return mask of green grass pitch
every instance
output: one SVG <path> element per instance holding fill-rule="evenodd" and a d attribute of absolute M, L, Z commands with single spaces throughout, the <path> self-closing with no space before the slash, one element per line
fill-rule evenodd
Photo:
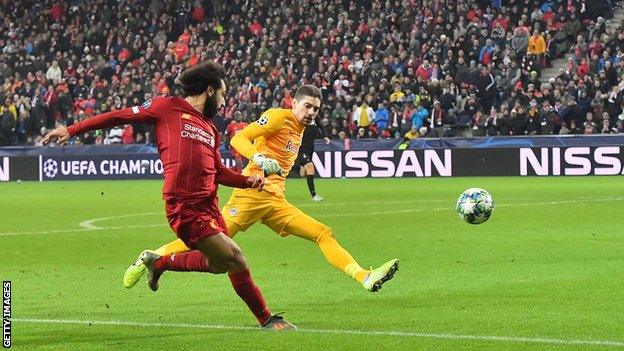
<path fill-rule="evenodd" d="M 340 243 L 364 266 L 378 265 L 395 256 L 401 260 L 400 272 L 377 294 L 369 293 L 327 263 L 315 245 L 294 237 L 280 238 L 259 223 L 235 238 L 244 251 L 255 278 L 274 312 L 286 311 L 285 316 L 301 328 L 295 333 L 266 333 L 255 330 L 255 320 L 234 293 L 225 275 L 168 272 L 162 277 L 160 290 L 153 294 L 142 281 L 130 291 L 123 288 L 120 281 L 126 267 L 142 249 L 156 247 L 175 238 L 164 219 L 160 181 L 29 182 L 0 184 L 0 278 L 13 281 L 13 348 L 17 350 L 249 350 L 261 349 L 308 350 L 599 350 L 624 349 L 624 236 L 623 232 L 624 184 L 621 177 L 537 178 L 498 178 L 317 180 L 317 190 L 327 199 L 320 203 L 310 202 L 304 180 L 288 180 L 288 199 L 309 214 L 331 226 Z M 491 193 L 497 206 L 489 221 L 477 227 L 462 222 L 453 210 L 458 195 L 468 187 L 483 187 Z M 226 202 L 231 189 L 220 189 L 221 205 Z M 86 230 L 79 223 L 97 228 Z"/>

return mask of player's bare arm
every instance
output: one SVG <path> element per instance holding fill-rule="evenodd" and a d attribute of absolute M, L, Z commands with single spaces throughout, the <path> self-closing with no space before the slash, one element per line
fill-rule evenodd
<path fill-rule="evenodd" d="M 55 142 L 62 145 L 66 143 L 70 137 L 70 134 L 67 128 L 63 126 L 56 128 L 50 132 L 45 135 L 42 140 L 43 145 L 47 145 L 51 142 Z"/>

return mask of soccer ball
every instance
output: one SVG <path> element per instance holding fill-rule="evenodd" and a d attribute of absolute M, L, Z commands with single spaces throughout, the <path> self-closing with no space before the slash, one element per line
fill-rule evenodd
<path fill-rule="evenodd" d="M 494 203 L 490 194 L 486 190 L 479 188 L 470 188 L 463 192 L 459 197 L 457 203 L 456 210 L 460 218 L 466 222 L 472 224 L 480 224 L 488 220 L 491 215 L 494 208 Z"/>

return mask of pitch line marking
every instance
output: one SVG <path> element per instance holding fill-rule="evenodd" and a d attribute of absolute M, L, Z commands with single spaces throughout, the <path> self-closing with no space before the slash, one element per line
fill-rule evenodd
<path fill-rule="evenodd" d="M 424 203 L 449 203 L 449 200 L 404 200 L 402 201 L 382 201 L 352 202 L 348 202 L 334 203 L 330 202 L 316 203 L 308 203 L 294 204 L 295 206 L 300 207 L 319 207 L 338 206 L 361 205 L 382 205 L 401 204 Z M 610 197 L 603 198 L 589 197 L 577 197 L 572 201 L 579 202 L 596 200 L 617 199 L 624 199 L 624 197 L 616 197 L 618 198 Z M 515 200 L 522 200 L 526 203 L 532 199 L 527 197 L 521 198 L 516 197 Z M 567 200 L 561 200 L 564 202 Z"/>
<path fill-rule="evenodd" d="M 79 222 L 79 226 L 87 229 L 96 229 L 100 230 L 107 229 L 93 224 L 101 221 L 123 218 L 142 216 L 157 215 L 162 215 L 164 212 L 148 212 L 146 213 L 130 214 L 97 218 L 86 220 L 80 223 Z M 430 201 L 422 200 L 411 200 L 407 201 L 396 201 L 369 203 L 367 204 L 399 204 L 420 203 L 424 203 L 445 202 L 445 200 L 434 200 Z M 327 203 L 322 207 L 333 206 L 343 206 L 352 204 L 354 203 Z M 313 204 L 300 204 L 295 206 L 302 207 L 317 206 L 319 205 Z M 366 204 L 368 203 L 358 203 L 358 205 Z"/>
<path fill-rule="evenodd" d="M 358 215 L 376 215 L 400 213 L 408 213 L 428 211 L 443 211 L 452 208 L 448 207 L 440 207 L 438 208 L 421 208 L 400 210 L 386 211 L 347 213 L 315 214 L 315 216 L 324 217 L 342 217 Z M 574 200 L 569 200 L 542 202 L 509 203 L 505 203 L 495 206 L 498 207 L 544 205 L 551 205 L 575 203 L 590 202 L 599 202 L 624 200 L 624 197 L 616 198 L 581 198 Z M 96 222 L 107 220 L 140 216 L 157 215 L 161 215 L 163 212 L 150 212 L 146 213 L 130 214 L 90 219 L 82 222 L 78 225 L 86 229 L 96 229 L 100 230 L 108 228 L 92 225 Z M 414 201 L 404 201 L 382 202 L 374 203 L 379 205 L 392 204 L 427 203 L 449 202 L 445 200 L 421 201 Z M 323 205 L 324 208 L 328 205 L 351 205 L 354 203 L 328 203 Z M 314 204 L 298 204 L 297 207 L 318 206 Z M 359 206 L 364 203 L 358 203 Z"/>
<path fill-rule="evenodd" d="M 94 226 L 92 223 L 96 221 L 107 219 L 107 220 L 125 217 L 138 216 L 143 216 L 161 214 L 160 212 L 145 213 L 115 216 L 106 217 L 93 219 L 81 222 L 81 225 L 86 222 L 90 222 L 91 227 L 76 229 L 67 229 L 40 231 L 10 232 L 0 233 L 0 237 L 5 236 L 30 235 L 43 234 L 66 233 L 92 231 L 134 229 L 161 227 L 167 227 L 167 224 L 152 224 L 138 225 L 118 226 L 102 227 Z M 420 208 L 386 211 L 359 212 L 353 213 L 340 213 L 314 214 L 314 217 L 328 218 L 335 217 L 382 215 L 401 214 L 410 213 L 432 211 L 452 211 L 454 207 L 438 207 L 436 208 Z M 540 202 L 514 203 L 506 203 L 495 205 L 495 207 L 530 206 L 542 206 L 579 203 L 596 202 L 600 202 L 623 201 L 624 197 L 614 197 L 610 198 L 592 198 L 573 200 L 552 201 Z"/>
<path fill-rule="evenodd" d="M 85 229 L 104 229 L 101 227 L 99 227 L 93 224 L 93 223 L 101 221 L 115 219 L 131 217 L 144 216 L 150 215 L 163 214 L 162 212 L 148 212 L 146 213 L 130 214 L 114 216 L 104 217 L 87 220 L 84 221 L 78 224 Z"/>
<path fill-rule="evenodd" d="M 543 202 L 511 203 L 495 204 L 495 208 L 500 207 L 518 207 L 552 205 L 569 204 L 591 202 L 607 202 L 624 200 L 624 197 L 620 197 L 616 198 L 603 198 L 576 200 L 549 201 Z M 373 215 L 396 214 L 417 212 L 438 211 L 453 211 L 454 207 L 439 207 L 437 208 L 421 208 L 400 210 L 369 212 L 345 213 L 323 214 L 317 214 L 314 216 L 323 217 L 340 217 L 360 215 L 367 215 L 365 216 Z"/>
<path fill-rule="evenodd" d="M 97 231 L 112 230 L 132 229 L 143 228 L 162 227 L 169 226 L 166 224 L 147 224 L 145 225 L 137 225 L 121 226 L 103 227 L 91 228 L 69 229 L 65 229 L 42 231 L 34 231 L 16 232 L 12 232 L 0 233 L 0 237 L 5 236 L 33 235 L 40 234 L 66 233 L 79 232 Z"/>
<path fill-rule="evenodd" d="M 449 202 L 446 200 L 406 200 L 404 201 L 389 201 L 367 202 L 356 202 L 358 203 L 350 202 L 343 202 L 339 203 L 325 202 L 321 204 L 315 203 L 310 203 L 294 204 L 295 206 L 300 207 L 314 207 L 343 206 L 347 206 L 357 204 L 358 206 L 363 205 L 382 205 L 401 204 L 424 203 L 440 203 Z"/>
<path fill-rule="evenodd" d="M 574 345 L 620 347 L 624 346 L 624 341 L 614 340 L 559 339 L 561 338 L 543 337 L 499 336 L 441 333 L 416 332 L 383 330 L 363 330 L 341 329 L 309 329 L 303 328 L 291 333 L 331 334 L 340 335 L 375 336 L 385 336 L 418 338 L 452 340 L 466 340 L 487 341 L 509 343 L 541 344 L 562 345 Z M 242 326 L 180 323 L 153 323 L 126 321 L 73 320 L 57 319 L 13 318 L 15 322 L 50 324 L 104 325 L 115 326 L 172 328 L 191 329 L 212 329 L 216 330 L 257 331 L 259 328 Z"/>

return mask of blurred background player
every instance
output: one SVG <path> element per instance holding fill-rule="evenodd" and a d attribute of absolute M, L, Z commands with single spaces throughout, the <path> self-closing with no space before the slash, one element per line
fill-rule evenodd
<path fill-rule="evenodd" d="M 299 171 L 301 176 L 306 178 L 307 183 L 310 194 L 313 201 L 321 201 L 325 199 L 316 193 L 314 181 L 315 171 L 314 165 L 312 161 L 312 155 L 314 152 L 314 140 L 318 138 L 324 140 L 326 144 L 330 144 L 330 139 L 323 128 L 320 128 L 320 117 L 317 115 L 311 124 L 306 127 L 304 131 L 298 156 L 297 163 L 300 167 Z"/>
<path fill-rule="evenodd" d="M 229 141 L 233 138 L 236 133 L 246 127 L 248 123 L 242 121 L 242 114 L 240 111 L 236 111 L 233 115 L 231 123 L 227 126 L 226 131 L 227 140 L 225 142 L 229 145 Z M 235 166 L 234 164 L 233 170 L 241 174 L 243 167 L 243 157 L 234 148 L 230 147 L 231 154 L 235 161 Z"/>
<path fill-rule="evenodd" d="M 212 120 L 223 103 L 226 86 L 224 81 L 225 71 L 221 65 L 208 61 L 183 72 L 179 79 L 185 93 L 185 98 L 156 98 L 141 105 L 105 113 L 77 123 L 69 127 L 58 127 L 43 138 L 44 145 L 59 138 L 59 143 L 64 143 L 71 137 L 92 130 L 130 123 L 147 123 L 154 124 L 160 156 L 163 163 L 164 175 L 163 195 L 168 222 L 180 241 L 194 250 L 177 256 L 175 261 L 170 258 L 163 258 L 150 251 L 142 252 L 140 260 L 148 269 L 148 282 L 151 289 L 157 291 L 159 277 L 163 270 L 208 272 L 218 274 L 227 272 L 235 291 L 246 304 L 257 319 L 263 329 L 274 330 L 297 329 L 278 315 L 272 315 L 259 288 L 255 285 L 240 247 L 227 234 L 227 228 L 219 210 L 217 194 L 218 184 L 244 188 L 262 188 L 265 178 L 256 174 L 244 176 L 230 170 L 222 164 L 219 151 L 220 143 L 218 131 Z"/>
<path fill-rule="evenodd" d="M 399 266 L 398 259 L 393 259 L 373 270 L 366 270 L 336 241 L 330 228 L 304 213 L 285 199 L 285 180 L 297 157 L 304 129 L 311 124 L 317 115 L 321 104 L 321 91 L 313 85 L 305 85 L 296 90 L 292 109 L 272 108 L 263 113 L 260 118 L 239 132 L 231 141 L 231 146 L 250 160 L 242 175 L 256 175 L 269 174 L 263 191 L 240 189 L 235 189 L 222 211 L 230 237 L 260 221 L 281 236 L 293 235 L 316 243 L 328 262 L 358 282 L 368 291 L 377 292 L 387 280 L 392 279 Z M 140 258 L 125 273 L 123 283 L 128 288 L 134 286 L 145 270 Z M 178 240 L 165 245 L 154 251 L 164 257 L 189 250 L 182 241 Z M 269 162 L 277 159 L 277 165 Z"/>

